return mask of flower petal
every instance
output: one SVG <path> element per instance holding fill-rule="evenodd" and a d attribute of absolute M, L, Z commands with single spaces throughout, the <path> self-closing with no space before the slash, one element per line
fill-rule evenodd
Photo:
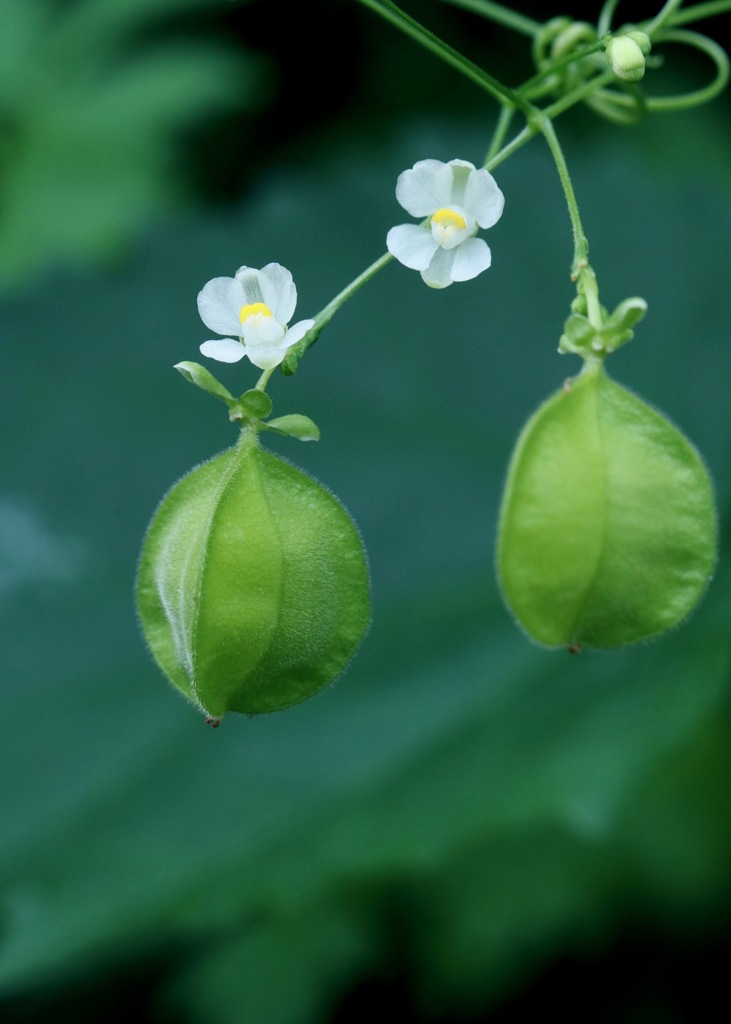
<path fill-rule="evenodd" d="M 198 295 L 197 300 L 199 315 L 206 326 L 211 330 L 220 334 L 238 333 L 239 327 L 238 311 L 232 298 L 232 285 L 236 284 L 233 278 L 219 277 L 208 282 Z"/>
<path fill-rule="evenodd" d="M 307 332 L 315 323 L 315 319 L 306 319 L 296 323 L 287 331 L 286 338 L 287 347 L 289 347 L 302 339 Z"/>
<path fill-rule="evenodd" d="M 452 189 L 453 173 L 451 167 L 441 161 L 430 159 L 417 162 L 412 169 L 402 172 L 399 176 L 396 188 L 396 198 L 400 205 L 414 217 L 424 217 L 433 213 L 438 209 L 449 205 Z"/>
<path fill-rule="evenodd" d="M 240 341 L 228 338 L 211 340 L 204 342 L 200 347 L 201 353 L 205 356 L 222 362 L 231 363 L 239 361 L 248 353 Z"/>
<path fill-rule="evenodd" d="M 265 303 L 263 292 L 261 285 L 261 272 L 257 269 L 245 266 L 242 266 L 237 270 L 235 278 L 242 288 L 244 299 L 244 304 Z"/>
<path fill-rule="evenodd" d="M 262 346 L 277 346 L 281 344 L 286 334 L 286 328 L 272 317 L 260 314 L 256 314 L 248 318 L 242 325 L 243 338 L 246 348 Z"/>
<path fill-rule="evenodd" d="M 491 263 L 491 252 L 487 244 L 484 240 L 476 238 L 468 238 L 454 252 L 454 259 L 451 270 L 451 281 L 465 281 L 470 280 L 489 267 Z"/>
<path fill-rule="evenodd" d="M 475 165 L 468 161 L 457 159 L 452 159 L 448 165 L 452 173 L 452 179 L 450 187 L 450 206 L 463 205 L 468 181 L 471 173 L 475 171 Z"/>
<path fill-rule="evenodd" d="M 474 170 L 470 175 L 465 192 L 464 206 L 482 228 L 489 228 L 497 222 L 502 214 L 504 206 L 504 196 L 491 174 L 486 169 Z"/>
<path fill-rule="evenodd" d="M 260 269 L 260 284 L 265 303 L 270 308 L 275 319 L 282 324 L 287 324 L 294 314 L 297 298 L 297 291 L 290 271 L 278 263 L 271 263 Z"/>
<path fill-rule="evenodd" d="M 428 267 L 421 274 L 423 280 L 430 287 L 440 289 L 449 286 L 452 282 L 451 269 L 458 249 L 449 250 L 438 247 L 436 252 Z"/>
<path fill-rule="evenodd" d="M 432 236 L 431 231 L 426 227 L 410 224 L 397 226 L 390 229 L 387 236 L 387 247 L 390 253 L 400 262 L 409 268 L 422 271 L 427 268 L 439 246 Z"/>
<path fill-rule="evenodd" d="M 275 320 L 285 325 L 291 318 L 296 305 L 297 293 L 290 271 L 276 263 L 270 263 L 260 270 L 244 266 L 236 272 L 236 279 L 242 286 L 247 304 L 262 302 L 268 306 Z"/>
<path fill-rule="evenodd" d="M 263 370 L 272 369 L 282 362 L 287 352 L 289 345 L 284 343 L 274 346 L 269 346 L 247 345 L 245 352 L 252 364 Z"/>

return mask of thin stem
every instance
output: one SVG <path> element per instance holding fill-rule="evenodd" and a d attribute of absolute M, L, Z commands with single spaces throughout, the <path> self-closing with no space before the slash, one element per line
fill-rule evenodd
<path fill-rule="evenodd" d="M 543 117 L 552 120 L 570 108 L 588 97 L 602 86 L 616 80 L 614 72 L 609 69 L 597 75 L 592 79 L 568 93 L 547 107 L 542 111 Z"/>
<path fill-rule="evenodd" d="M 708 86 L 679 97 L 648 97 L 646 102 L 649 110 L 674 110 L 687 108 L 708 102 L 721 92 L 727 85 L 730 75 L 729 59 L 725 50 L 713 40 L 706 36 L 689 30 L 680 29 L 664 32 L 660 42 L 674 42 L 696 47 L 708 56 L 716 65 L 716 77 Z"/>
<path fill-rule="evenodd" d="M 487 161 L 484 165 L 485 169 L 491 171 L 501 164 L 519 149 L 539 133 L 539 130 L 531 125 L 527 125 L 506 145 L 496 154 Z"/>
<path fill-rule="evenodd" d="M 541 115 L 536 119 L 538 128 L 545 137 L 555 162 L 567 204 L 569 216 L 571 222 L 574 244 L 574 256 L 572 264 L 572 278 L 576 279 L 583 268 L 587 266 L 588 260 L 588 241 L 584 232 L 577 201 L 564 155 L 551 120 Z"/>
<path fill-rule="evenodd" d="M 542 24 L 490 0 L 443 0 L 443 2 L 475 12 L 494 22 L 501 24 L 516 31 L 534 38 L 542 29 Z"/>
<path fill-rule="evenodd" d="M 543 134 L 554 159 L 564 193 L 572 228 L 574 255 L 572 263 L 572 279 L 577 280 L 579 291 L 586 297 L 588 318 L 598 329 L 602 321 L 596 278 L 588 262 L 588 246 L 567 164 L 553 125 L 553 120 L 578 103 L 595 95 L 605 86 L 615 81 L 615 74 L 609 69 L 601 71 L 542 110 L 533 106 L 526 97 L 547 77 L 566 65 L 600 50 L 603 44 L 599 42 L 564 58 L 527 81 L 517 90 L 509 89 L 440 40 L 389 0 L 358 0 L 484 88 L 501 103 L 500 115 L 483 166 L 488 170 L 494 169 L 539 133 Z M 648 99 L 647 106 L 654 109 L 700 102 L 721 90 L 729 78 L 729 63 L 725 52 L 711 40 L 692 32 L 666 31 L 661 34 L 662 41 L 690 43 L 705 51 L 716 62 L 718 74 L 711 86 L 685 97 Z M 386 252 L 350 283 L 316 315 L 314 325 L 301 341 L 291 348 L 293 373 L 298 358 L 315 343 L 320 332 L 347 300 L 394 258 Z M 731 11 L 731 0 L 709 0 L 683 12 L 677 11 L 683 0 L 667 0 L 658 15 L 643 27 L 647 33 L 658 33 L 666 22 L 674 25 Z M 445 0 L 480 13 L 532 36 L 542 26 L 517 14 L 513 20 L 507 9 L 486 0 Z M 525 114 L 528 124 L 506 145 L 504 141 L 516 108 Z M 606 21 L 611 19 L 619 0 L 608 0 L 602 13 Z M 256 387 L 263 391 L 272 371 L 265 371 Z M 613 93 L 613 100 L 630 99 Z"/>
<path fill-rule="evenodd" d="M 672 19 L 673 26 L 689 23 L 698 20 L 702 20 L 731 11 L 731 0 L 709 0 L 711 2 L 701 3 L 677 12 Z"/>
<path fill-rule="evenodd" d="M 374 11 L 397 27 L 428 50 L 440 57 L 444 62 L 457 69 L 489 93 L 502 104 L 508 104 L 528 114 L 531 108 L 517 92 L 504 85 L 436 36 L 414 19 L 401 10 L 390 0 L 359 0 L 360 3 Z"/>
<path fill-rule="evenodd" d="M 369 280 L 394 258 L 387 252 L 381 256 L 332 299 L 314 318 L 315 322 L 302 340 L 293 347 L 298 358 L 315 343 L 320 332 L 327 324 L 344 303 L 350 298 Z"/>
<path fill-rule="evenodd" d="M 614 78 L 613 73 L 609 71 L 597 76 L 592 82 L 578 87 L 551 106 L 538 118 L 534 117 L 514 138 L 495 154 L 489 156 L 484 165 L 487 170 L 493 170 L 538 134 L 544 132 L 553 151 L 561 155 L 556 161 L 567 198 L 574 231 L 575 247 L 577 238 L 583 239 L 583 259 L 588 251 L 588 245 L 580 221 L 577 204 L 564 158 L 550 119 L 558 116 L 574 104 L 581 101 L 598 86 Z M 297 360 L 316 342 L 320 332 L 346 301 L 393 259 L 390 253 L 385 253 L 374 262 L 339 293 L 315 317 L 315 323 L 302 340 L 290 350 Z M 500 117 L 505 119 L 505 132 L 508 125 L 510 111 L 503 110 Z M 500 121 L 495 131 L 495 138 L 501 130 Z M 541 123 L 547 118 L 548 132 Z M 573 199 L 569 203 L 569 193 Z"/>
<path fill-rule="evenodd" d="M 259 391 L 265 392 L 268 382 L 276 367 L 265 369 L 254 388 Z"/>
<path fill-rule="evenodd" d="M 668 22 L 681 6 L 683 0 L 667 0 L 656 16 L 648 23 L 644 24 L 643 29 L 651 38 L 655 34 Z"/>
<path fill-rule="evenodd" d="M 503 106 L 500 110 L 497 124 L 491 140 L 489 148 L 482 166 L 486 167 L 499 151 L 504 144 L 505 137 L 507 133 L 515 111 L 510 106 Z"/>
<path fill-rule="evenodd" d="M 606 0 L 599 17 L 597 24 L 597 32 L 600 37 L 606 35 L 610 30 L 613 16 L 620 0 Z"/>
<path fill-rule="evenodd" d="M 604 43 L 600 40 L 594 43 L 588 44 L 580 49 L 576 49 L 565 56 L 552 62 L 549 67 L 544 68 L 531 78 L 527 80 L 518 88 L 517 92 L 526 99 L 535 99 L 546 91 L 545 86 L 546 80 L 570 65 L 604 50 Z"/>

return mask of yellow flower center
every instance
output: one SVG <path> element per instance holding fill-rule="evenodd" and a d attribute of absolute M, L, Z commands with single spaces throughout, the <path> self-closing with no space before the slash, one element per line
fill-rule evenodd
<path fill-rule="evenodd" d="M 274 316 L 268 306 L 262 302 L 256 302 L 242 306 L 239 313 L 240 322 L 243 324 L 250 317 L 257 314 L 268 317 Z"/>
<path fill-rule="evenodd" d="M 464 218 L 460 214 L 449 208 L 440 208 L 432 216 L 432 221 L 435 221 L 441 228 L 446 229 L 450 228 L 467 229 L 467 224 Z"/>

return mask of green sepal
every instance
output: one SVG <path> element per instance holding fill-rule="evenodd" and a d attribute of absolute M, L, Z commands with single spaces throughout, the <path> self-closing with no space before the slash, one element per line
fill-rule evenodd
<path fill-rule="evenodd" d="M 559 351 L 563 353 L 572 353 L 580 355 L 584 358 L 603 356 L 615 351 L 634 336 L 634 327 L 644 316 L 647 310 L 647 304 L 644 299 L 637 297 L 627 299 L 620 303 L 610 316 L 601 306 L 602 325 L 598 328 L 592 325 L 588 318 L 583 312 L 585 301 L 581 295 L 572 304 L 572 313 L 564 323 L 564 332 L 559 341 Z"/>
<path fill-rule="evenodd" d="M 256 389 L 250 389 L 241 395 L 238 401 L 246 417 L 258 420 L 263 419 L 270 415 L 272 411 L 273 405 L 271 398 L 263 391 Z"/>
<path fill-rule="evenodd" d="M 602 334 L 605 339 L 605 351 L 614 351 L 633 337 L 635 325 L 641 321 L 647 312 L 647 304 L 645 300 L 639 297 L 632 297 L 621 302 L 606 321 Z"/>
<path fill-rule="evenodd" d="M 286 376 L 292 376 L 297 372 L 299 358 L 293 347 L 289 351 L 280 365 L 281 372 Z"/>
<path fill-rule="evenodd" d="M 572 313 L 564 323 L 564 333 L 559 340 L 559 352 L 582 354 L 590 349 L 593 341 L 598 337 L 595 329 L 590 323 L 586 316 L 579 313 Z"/>
<path fill-rule="evenodd" d="M 230 408 L 236 404 L 234 396 L 202 365 L 189 361 L 183 361 L 173 366 L 184 378 L 201 389 L 222 401 Z"/>
<path fill-rule="evenodd" d="M 280 434 L 294 437 L 302 441 L 315 441 L 320 439 L 320 431 L 316 424 L 308 417 L 298 414 L 289 414 L 268 422 L 260 424 L 263 428 L 272 430 Z"/>

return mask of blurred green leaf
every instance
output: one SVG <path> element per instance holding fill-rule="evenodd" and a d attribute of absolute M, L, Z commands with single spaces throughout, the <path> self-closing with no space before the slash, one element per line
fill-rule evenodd
<path fill-rule="evenodd" d="M 171 34 L 145 41 L 142 31 L 155 21 L 206 5 L 206 0 L 152 0 L 148 3 L 87 0 L 61 7 L 46 0 L 2 0 L 2 41 L 0 45 L 0 289 L 7 290 L 27 283 L 36 274 L 59 263 L 78 263 L 112 254 L 152 219 L 183 198 L 185 181 L 179 167 L 180 132 L 222 110 L 261 103 L 262 60 L 209 41 L 193 41 Z"/>
<path fill-rule="evenodd" d="M 187 963 L 170 1000 L 188 1016 L 215 1024 L 244 1020 L 265 1024 L 306 1024 L 323 1019 L 334 1009 L 334 993 L 340 992 L 361 973 L 371 957 L 374 937 L 347 907 L 333 901 L 324 900 L 299 917 L 281 919 L 264 916 L 241 934 L 214 943 L 200 960 Z"/>

